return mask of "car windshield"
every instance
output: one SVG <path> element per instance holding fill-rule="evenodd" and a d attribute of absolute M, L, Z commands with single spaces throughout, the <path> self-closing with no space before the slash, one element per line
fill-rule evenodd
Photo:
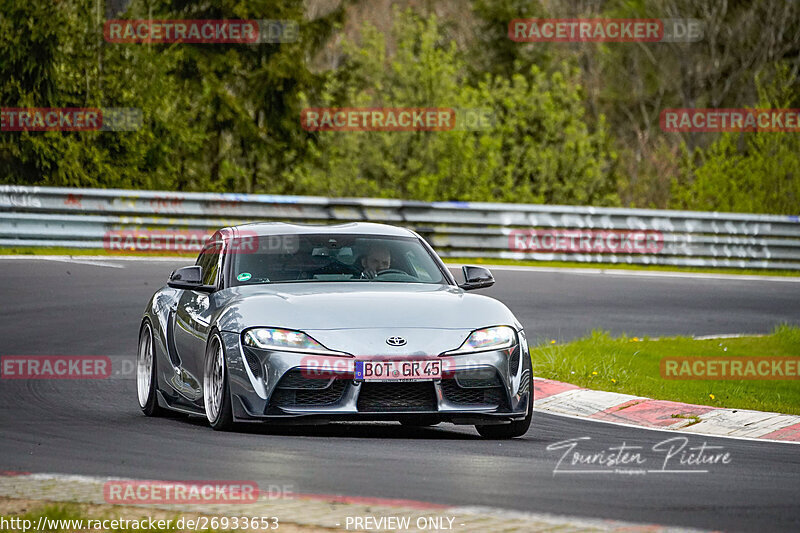
<path fill-rule="evenodd" d="M 299 235 L 271 235 L 236 238 L 229 244 L 232 270 L 231 286 L 273 283 L 302 282 L 397 282 L 439 284 L 446 283 L 444 276 L 429 252 L 418 239 L 409 237 L 321 234 L 303 234 Z"/>

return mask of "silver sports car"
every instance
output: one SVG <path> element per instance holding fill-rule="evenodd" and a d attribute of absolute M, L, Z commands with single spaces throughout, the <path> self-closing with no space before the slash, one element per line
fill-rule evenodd
<path fill-rule="evenodd" d="M 195 264 L 173 271 L 166 286 L 153 295 L 141 320 L 137 364 L 138 401 L 145 415 L 156 416 L 168 410 L 206 417 L 213 429 L 230 429 L 236 422 L 303 423 L 355 420 L 395 420 L 404 424 L 426 426 L 444 422 L 475 425 L 482 437 L 507 439 L 525 434 L 531 424 L 533 402 L 532 369 L 524 330 L 508 308 L 494 299 L 466 292 L 490 286 L 495 282 L 487 268 L 463 266 L 464 283 L 459 285 L 427 242 L 411 230 L 385 225 L 356 223 L 328 226 L 258 223 L 220 229 L 206 244 Z"/>

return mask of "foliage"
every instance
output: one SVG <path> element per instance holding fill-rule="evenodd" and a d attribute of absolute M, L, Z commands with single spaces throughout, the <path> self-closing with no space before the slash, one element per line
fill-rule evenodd
<path fill-rule="evenodd" d="M 706 150 L 697 148 L 693 156 L 685 158 L 683 182 L 675 181 L 674 205 L 680 208 L 715 211 L 786 214 L 795 215 L 800 214 L 800 138 L 797 133 L 760 131 L 747 133 L 724 133 Z M 759 83 L 760 100 L 757 108 L 766 109 L 770 108 L 785 109 L 800 107 L 800 98 L 786 67 L 780 69 L 769 87 Z"/>
<path fill-rule="evenodd" d="M 348 63 L 341 68 L 348 75 L 330 79 L 318 102 L 306 101 L 311 107 L 445 107 L 457 110 L 486 110 L 494 119 L 489 126 L 466 132 L 458 126 L 451 132 L 319 132 L 310 159 L 291 171 L 289 181 L 299 190 L 328 195 L 395 197 L 428 200 L 500 201 L 538 203 L 615 204 L 615 195 L 610 170 L 613 155 L 605 149 L 606 133 L 602 123 L 594 130 L 585 123 L 580 86 L 576 82 L 577 72 L 565 68 L 548 75 L 533 65 L 527 73 L 510 77 L 487 75 L 475 84 L 467 83 L 467 65 L 454 43 L 445 40 L 436 16 L 423 19 L 408 11 L 396 15 L 394 29 L 397 49 L 394 57 L 387 58 L 383 36 L 371 27 L 364 30 L 361 45 L 348 44 Z"/>
<path fill-rule="evenodd" d="M 314 20 L 303 19 L 303 0 L 284 2 L 269 0 L 225 0 L 210 6 L 176 0 L 135 0 L 128 8 L 126 18 L 181 19 L 276 19 L 300 21 L 300 40 L 288 43 L 232 44 L 124 44 L 103 42 L 103 20 L 91 0 L 68 2 L 2 0 L 0 27 L 0 101 L 3 107 L 130 107 L 142 109 L 144 121 L 141 128 L 132 132 L 12 132 L 0 133 L 0 182 L 43 185 L 227 191 L 250 191 L 273 181 L 279 171 L 301 155 L 306 136 L 299 126 L 298 92 L 314 93 L 322 83 L 321 77 L 312 74 L 303 58 L 315 53 L 342 17 L 343 7 Z"/>

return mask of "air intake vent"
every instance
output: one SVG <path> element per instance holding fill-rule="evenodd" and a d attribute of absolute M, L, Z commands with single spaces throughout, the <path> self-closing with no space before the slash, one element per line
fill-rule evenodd
<path fill-rule="evenodd" d="M 270 407 L 322 406 L 336 404 L 341 400 L 346 386 L 346 380 L 336 379 L 330 385 L 323 389 L 292 389 L 278 388 L 274 391 L 270 400 Z M 327 383 L 322 381 L 323 384 Z"/>
<path fill-rule="evenodd" d="M 248 366 L 254 377 L 258 379 L 262 378 L 263 372 L 259 357 L 247 349 L 243 350 L 245 360 Z"/>
<path fill-rule="evenodd" d="M 293 369 L 284 374 L 276 387 L 283 389 L 324 389 L 328 387 L 333 379 L 333 376 L 327 375 L 304 375 L 300 369 Z"/>
<path fill-rule="evenodd" d="M 511 354 L 509 358 L 509 375 L 516 375 L 519 367 L 520 359 L 520 354 L 521 350 L 519 344 Z"/>
<path fill-rule="evenodd" d="M 482 406 L 496 406 L 502 409 L 508 409 L 507 395 L 503 387 L 497 386 L 482 388 L 466 388 L 462 387 L 453 379 L 442 379 L 442 391 L 445 399 L 452 403 L 461 405 Z"/>
<path fill-rule="evenodd" d="M 485 368 L 470 370 L 463 370 L 456 373 L 455 378 L 458 385 L 464 388 L 478 388 L 501 387 L 502 383 L 494 367 Z"/>
<path fill-rule="evenodd" d="M 357 406 L 359 411 L 366 412 L 428 411 L 437 411 L 437 403 L 433 382 L 403 383 L 370 383 L 366 382 L 361 385 Z"/>

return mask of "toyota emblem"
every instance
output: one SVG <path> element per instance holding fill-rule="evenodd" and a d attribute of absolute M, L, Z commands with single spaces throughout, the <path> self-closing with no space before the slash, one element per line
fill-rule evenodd
<path fill-rule="evenodd" d="M 406 344 L 407 342 L 404 338 L 397 336 L 393 336 L 386 339 L 386 343 L 391 346 L 402 346 Z"/>

